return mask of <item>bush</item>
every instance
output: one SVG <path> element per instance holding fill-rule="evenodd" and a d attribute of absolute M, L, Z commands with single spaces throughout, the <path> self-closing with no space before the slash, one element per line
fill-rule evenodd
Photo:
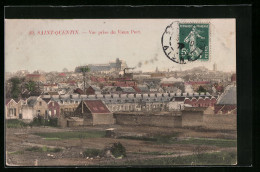
<path fill-rule="evenodd" d="M 28 125 L 33 126 L 41 126 L 45 125 L 43 126 L 48 126 L 57 127 L 58 121 L 58 119 L 56 118 L 45 119 L 41 116 L 37 116 L 39 117 L 35 117 L 31 123 Z"/>
<path fill-rule="evenodd" d="M 111 152 L 113 156 L 117 158 L 120 157 L 126 157 L 126 150 L 124 146 L 119 142 L 116 143 L 115 142 L 111 148 Z"/>
<path fill-rule="evenodd" d="M 100 156 L 102 152 L 103 151 L 96 149 L 87 149 L 83 152 L 83 156 L 86 157 L 93 157 Z"/>
<path fill-rule="evenodd" d="M 22 128 L 27 126 L 29 124 L 24 123 L 24 122 L 17 119 L 11 119 L 7 120 L 6 124 L 7 128 Z"/>

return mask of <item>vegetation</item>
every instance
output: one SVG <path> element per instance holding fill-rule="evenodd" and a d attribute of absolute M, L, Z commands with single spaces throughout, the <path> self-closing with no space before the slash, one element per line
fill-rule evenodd
<path fill-rule="evenodd" d="M 98 149 L 87 149 L 83 152 L 83 156 L 86 157 L 96 157 L 101 155 L 103 151 Z"/>
<path fill-rule="evenodd" d="M 89 131 L 85 132 L 81 131 L 69 132 L 69 131 L 67 132 L 62 132 L 46 133 L 34 133 L 34 134 L 45 138 L 49 140 L 50 138 L 61 139 L 79 139 L 96 138 L 105 137 L 105 131 Z"/>
<path fill-rule="evenodd" d="M 178 133 L 174 133 L 170 135 L 157 135 L 153 137 L 147 137 L 129 136 L 122 136 L 118 138 L 121 139 L 126 139 L 139 140 L 155 142 L 158 144 L 185 144 L 202 145 L 214 146 L 223 147 L 235 147 L 237 146 L 237 142 L 236 140 L 228 139 L 221 139 L 203 138 L 189 138 L 181 140 L 180 140 L 175 137 L 179 134 Z"/>
<path fill-rule="evenodd" d="M 36 83 L 33 81 L 28 81 L 25 85 L 26 89 L 31 92 L 35 91 L 36 89 Z"/>
<path fill-rule="evenodd" d="M 22 120 L 16 119 L 10 119 L 6 120 L 6 124 L 7 128 L 21 128 L 31 126 L 29 127 L 36 126 L 48 126 L 57 127 L 57 125 L 58 119 L 56 118 L 44 119 L 44 118 L 40 116 L 35 118 L 34 118 L 32 122 L 28 123 L 23 122 Z"/>
<path fill-rule="evenodd" d="M 59 148 L 52 148 L 44 146 L 43 147 L 33 146 L 34 147 L 30 147 L 25 149 L 26 151 L 39 152 L 53 152 L 54 153 L 59 152 L 63 149 Z"/>
<path fill-rule="evenodd" d="M 206 93 L 207 91 L 204 87 L 200 86 L 199 87 L 197 91 L 199 93 Z"/>
<path fill-rule="evenodd" d="M 119 136 L 118 139 L 128 139 L 135 140 L 150 141 L 157 141 L 157 139 L 155 138 L 144 137 L 132 136 Z"/>
<path fill-rule="evenodd" d="M 173 155 L 176 153 L 172 152 L 133 152 L 133 154 L 149 155 Z"/>
<path fill-rule="evenodd" d="M 57 118 L 53 118 L 45 119 L 41 116 L 38 116 L 37 118 L 36 116 L 30 124 L 30 126 L 48 126 L 57 127 L 58 125 L 58 120 Z"/>
<path fill-rule="evenodd" d="M 126 150 L 124 146 L 119 142 L 116 143 L 115 142 L 111 148 L 111 151 L 112 155 L 116 158 L 122 157 L 126 157 Z"/>
<path fill-rule="evenodd" d="M 21 128 L 26 127 L 29 125 L 25 123 L 24 122 L 17 119 L 8 119 L 10 120 L 6 120 L 6 127 L 9 128 Z"/>
<path fill-rule="evenodd" d="M 111 165 L 229 165 L 234 164 L 234 166 L 237 162 L 237 156 L 236 152 L 218 152 L 214 153 L 206 153 L 200 154 L 199 158 L 195 153 L 194 155 L 182 156 L 175 157 L 157 158 L 141 160 L 136 160 L 121 162 L 114 162 L 114 164 L 111 164 L 111 161 L 110 163 Z"/>
<path fill-rule="evenodd" d="M 14 152 L 8 152 L 8 154 L 13 155 L 19 155 L 24 153 L 24 151 L 16 151 Z"/>
<path fill-rule="evenodd" d="M 202 145 L 216 146 L 220 147 L 235 147 L 237 146 L 237 142 L 236 140 L 226 139 L 215 139 L 199 138 L 190 138 L 186 140 L 184 140 L 176 141 L 177 144 L 185 144 Z"/>
<path fill-rule="evenodd" d="M 21 81 L 18 77 L 14 77 L 10 79 L 11 85 L 12 85 L 11 88 L 11 97 L 14 98 L 18 98 L 20 96 L 21 92 L 20 86 L 21 82 Z"/>

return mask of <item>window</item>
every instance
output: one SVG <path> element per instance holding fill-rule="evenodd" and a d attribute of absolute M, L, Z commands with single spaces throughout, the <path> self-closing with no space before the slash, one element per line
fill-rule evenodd
<path fill-rule="evenodd" d="M 54 102 L 52 102 L 52 106 L 54 106 Z"/>
<path fill-rule="evenodd" d="M 49 114 L 51 117 L 51 110 L 49 110 Z"/>
<path fill-rule="evenodd" d="M 42 106 L 42 102 L 39 102 L 39 106 Z"/>
<path fill-rule="evenodd" d="M 56 115 L 56 110 L 54 110 L 54 115 Z"/>

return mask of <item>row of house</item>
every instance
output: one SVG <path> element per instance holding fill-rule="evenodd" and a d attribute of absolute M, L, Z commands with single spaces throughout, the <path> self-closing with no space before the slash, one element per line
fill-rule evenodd
<path fill-rule="evenodd" d="M 100 101 L 112 112 L 116 112 L 155 111 L 161 111 L 182 110 L 185 106 L 196 107 L 214 107 L 216 115 L 217 114 L 236 113 L 236 86 L 229 85 L 225 91 L 218 99 L 208 93 L 157 93 L 135 94 L 107 94 L 85 95 L 74 94 L 70 95 L 62 95 L 54 96 L 48 95 L 36 96 L 32 96 L 27 99 L 22 99 L 18 100 L 10 99 L 6 100 L 5 113 L 6 111 L 6 119 L 12 119 L 16 118 L 25 119 L 31 120 L 38 115 L 40 115 L 46 118 L 49 117 L 58 117 L 62 114 L 68 112 L 74 112 L 82 101 Z"/>
<path fill-rule="evenodd" d="M 150 94 L 108 94 L 86 95 L 73 94 L 71 95 L 50 95 L 32 96 L 27 99 L 23 99 L 17 100 L 11 99 L 6 101 L 6 118 L 9 119 L 15 118 L 26 119 L 31 119 L 36 116 L 39 115 L 46 117 L 59 117 L 60 114 L 64 112 L 73 112 L 77 108 L 81 101 L 88 100 L 100 100 L 105 103 L 109 110 L 113 112 L 122 111 L 134 111 L 169 110 L 169 102 L 183 102 L 188 99 L 209 98 L 212 96 L 207 93 L 203 94 L 196 93 L 192 94 L 184 93 L 152 93 Z"/>

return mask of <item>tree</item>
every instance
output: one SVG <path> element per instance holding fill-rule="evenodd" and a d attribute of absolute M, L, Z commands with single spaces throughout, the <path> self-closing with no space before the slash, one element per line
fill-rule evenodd
<path fill-rule="evenodd" d="M 63 68 L 63 70 L 61 70 L 65 73 L 69 71 L 68 70 L 67 68 Z"/>
<path fill-rule="evenodd" d="M 199 88 L 197 92 L 199 93 L 203 92 L 207 92 L 207 91 L 204 87 L 200 86 L 199 87 Z"/>
<path fill-rule="evenodd" d="M 20 96 L 21 92 L 20 86 L 21 82 L 19 78 L 18 77 L 14 77 L 10 79 L 10 81 L 12 86 L 11 87 L 11 97 L 14 98 L 18 98 Z"/>
<path fill-rule="evenodd" d="M 28 91 L 32 92 L 36 90 L 36 83 L 33 81 L 29 81 L 25 84 L 25 88 L 26 87 Z"/>
<path fill-rule="evenodd" d="M 83 79 L 84 83 L 83 88 L 84 86 L 83 90 L 85 94 L 86 92 L 86 73 L 90 71 L 90 68 L 86 66 L 87 67 L 81 67 L 80 70 L 82 74 L 83 72 Z"/>

